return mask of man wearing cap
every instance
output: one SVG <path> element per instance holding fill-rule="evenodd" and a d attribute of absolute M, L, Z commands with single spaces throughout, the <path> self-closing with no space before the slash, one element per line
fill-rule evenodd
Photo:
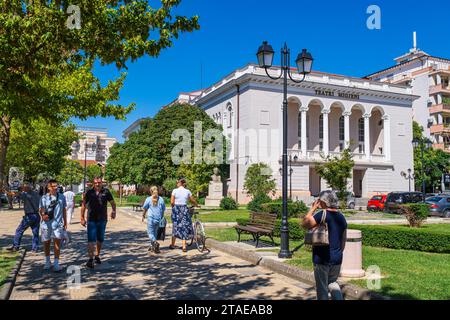
<path fill-rule="evenodd" d="M 12 246 L 6 250 L 13 251 L 18 251 L 20 247 L 21 240 L 24 233 L 28 228 L 32 228 L 32 251 L 37 253 L 39 244 L 39 231 L 40 223 L 39 206 L 40 198 L 39 194 L 35 191 L 31 189 L 30 183 L 24 183 L 22 190 L 19 195 L 21 200 L 24 205 L 24 215 L 21 222 L 16 230 Z"/>

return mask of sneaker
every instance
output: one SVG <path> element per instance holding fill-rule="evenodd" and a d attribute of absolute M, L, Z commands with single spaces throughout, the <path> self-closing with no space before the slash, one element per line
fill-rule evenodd
<path fill-rule="evenodd" d="M 97 264 L 101 264 L 101 260 L 99 256 L 95 256 L 94 259 L 95 259 L 95 263 Z"/>
<path fill-rule="evenodd" d="M 6 250 L 10 252 L 15 252 L 19 251 L 19 248 L 13 246 L 6 249 Z"/>
<path fill-rule="evenodd" d="M 155 253 L 160 253 L 160 251 L 159 247 L 160 247 L 159 243 L 155 241 L 154 246 L 153 244 L 154 250 Z"/>
<path fill-rule="evenodd" d="M 94 268 L 94 263 L 93 259 L 89 259 L 87 263 L 86 262 L 86 267 L 92 269 Z"/>
<path fill-rule="evenodd" d="M 48 261 L 45 263 L 44 270 L 50 270 L 51 268 L 51 263 L 52 262 Z"/>
<path fill-rule="evenodd" d="M 61 272 L 63 269 L 59 264 L 58 265 L 54 265 L 53 268 L 53 272 Z"/>
<path fill-rule="evenodd" d="M 151 244 L 148 249 L 148 252 L 153 252 L 153 247 Z"/>

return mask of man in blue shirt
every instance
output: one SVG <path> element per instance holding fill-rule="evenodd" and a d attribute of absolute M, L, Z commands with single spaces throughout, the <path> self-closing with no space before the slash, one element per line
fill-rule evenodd
<path fill-rule="evenodd" d="M 45 260 L 45 265 L 44 270 L 47 270 L 51 268 L 50 252 L 51 239 L 53 239 L 54 245 L 54 257 L 53 271 L 58 272 L 63 269 L 59 266 L 60 248 L 60 243 L 63 236 L 63 231 L 67 229 L 66 210 L 67 204 L 63 194 L 58 193 L 58 185 L 56 180 L 49 180 L 47 185 L 48 193 L 42 196 L 40 203 L 41 227 L 41 236 L 44 244 Z"/>
<path fill-rule="evenodd" d="M 19 196 L 24 205 L 24 215 L 21 222 L 16 230 L 12 247 L 8 248 L 9 251 L 18 251 L 20 246 L 21 240 L 25 231 L 29 228 L 33 229 L 32 230 L 32 252 L 36 253 L 38 251 L 39 239 L 39 228 L 40 218 L 38 210 L 40 198 L 39 194 L 31 189 L 31 185 L 26 181 L 22 187 L 22 191 Z"/>

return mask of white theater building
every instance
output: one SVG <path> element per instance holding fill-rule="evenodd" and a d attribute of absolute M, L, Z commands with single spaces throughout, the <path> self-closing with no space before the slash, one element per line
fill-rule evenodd
<path fill-rule="evenodd" d="M 326 182 L 321 180 L 314 169 L 314 161 L 323 161 L 321 155 L 338 155 L 345 146 L 349 145 L 354 156 L 355 165 L 352 178 L 349 182 L 349 189 L 358 197 L 366 198 L 378 193 L 385 193 L 397 190 L 408 190 L 408 181 L 401 177 L 400 172 L 413 167 L 412 126 L 412 103 L 418 96 L 412 95 L 411 87 L 317 72 L 313 72 L 300 84 L 288 83 L 288 147 L 292 170 L 291 179 L 293 199 L 311 201 L 311 196 L 317 196 L 321 190 L 327 189 Z M 280 173 L 282 149 L 282 80 L 273 80 L 267 77 L 264 70 L 255 65 L 248 65 L 243 68 L 235 71 L 215 84 L 200 93 L 193 102 L 202 108 L 218 123 L 222 124 L 225 134 L 230 140 L 232 147 L 230 158 L 230 178 L 228 182 L 228 193 L 243 204 L 249 200 L 243 189 L 244 179 L 247 168 L 253 163 L 264 162 L 270 166 L 272 176 L 277 180 L 277 196 L 281 195 L 281 180 Z"/>

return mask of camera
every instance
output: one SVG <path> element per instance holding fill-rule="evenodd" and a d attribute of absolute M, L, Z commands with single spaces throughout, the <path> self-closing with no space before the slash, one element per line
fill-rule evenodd
<path fill-rule="evenodd" d="M 50 220 L 54 219 L 54 212 L 58 202 L 56 201 L 58 200 L 52 200 L 47 208 L 46 207 L 45 214 L 48 215 L 49 219 Z"/>

